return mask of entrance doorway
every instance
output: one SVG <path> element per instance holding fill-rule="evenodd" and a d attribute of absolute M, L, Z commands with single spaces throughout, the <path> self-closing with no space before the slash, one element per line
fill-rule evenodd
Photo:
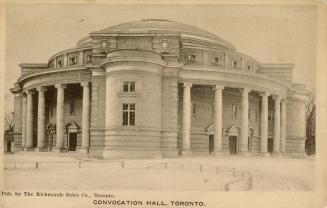
<path fill-rule="evenodd" d="M 237 154 L 237 136 L 229 136 L 229 150 L 230 154 Z"/>
<path fill-rule="evenodd" d="M 77 133 L 71 133 L 70 131 L 69 136 L 68 143 L 69 151 L 76 151 L 77 143 Z"/>
<path fill-rule="evenodd" d="M 273 139 L 272 138 L 268 138 L 268 152 L 271 153 L 273 152 Z"/>
<path fill-rule="evenodd" d="M 209 153 L 211 154 L 214 150 L 214 135 L 209 135 Z"/>
<path fill-rule="evenodd" d="M 6 144 L 7 142 L 7 147 L 6 152 L 11 152 L 11 141 L 7 141 Z"/>

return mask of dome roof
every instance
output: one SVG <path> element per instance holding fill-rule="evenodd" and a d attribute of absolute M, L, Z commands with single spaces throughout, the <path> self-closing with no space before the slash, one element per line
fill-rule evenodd
<path fill-rule="evenodd" d="M 98 31 L 92 32 L 92 34 L 133 34 L 137 33 L 142 34 L 142 33 L 163 34 L 167 33 L 180 34 L 187 34 L 210 39 L 226 47 L 232 49 L 236 48 L 229 42 L 212 33 L 206 31 L 193 26 L 168 20 L 160 19 L 147 19 L 143 20 L 125 23 L 109 27 L 103 29 Z"/>

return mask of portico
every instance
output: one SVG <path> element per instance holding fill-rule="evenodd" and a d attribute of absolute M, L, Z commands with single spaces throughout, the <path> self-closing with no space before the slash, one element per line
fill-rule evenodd
<path fill-rule="evenodd" d="M 80 83 L 68 83 L 43 86 L 40 86 L 33 88 L 26 89 L 23 94 L 22 111 L 22 139 L 21 146 L 27 151 L 48 151 L 49 141 L 48 142 L 49 136 L 47 132 L 46 126 L 51 123 L 56 127 L 55 130 L 54 146 L 53 151 L 62 152 L 68 151 L 68 133 L 65 125 L 71 121 L 80 122 L 82 127 L 80 131 L 75 133 L 81 134 L 81 142 L 79 150 L 82 152 L 87 153 L 89 148 L 89 133 L 90 95 L 89 84 L 86 80 Z M 76 106 L 80 101 L 82 101 L 82 111 L 80 115 L 76 115 L 80 112 L 75 112 L 77 108 Z M 33 110 L 33 107 L 37 107 L 37 111 Z M 37 125 L 33 126 L 35 119 Z M 65 103 L 65 98 L 70 97 Z M 32 129 L 37 129 L 36 134 Z M 64 94 L 66 90 L 68 90 L 68 94 Z M 50 93 L 47 94 L 48 88 Z M 51 99 L 55 96 L 55 100 Z M 36 141 L 32 138 L 37 138 Z M 33 97 L 34 94 L 38 95 Z M 81 93 L 81 99 L 79 98 Z"/>
<path fill-rule="evenodd" d="M 274 120 L 273 127 L 274 139 L 273 156 L 279 156 L 281 152 L 281 147 L 285 145 L 281 135 L 282 128 L 285 132 L 285 122 L 280 121 L 286 119 L 285 110 L 285 99 L 280 99 L 280 96 L 274 95 L 272 97 L 268 91 L 259 92 L 248 88 L 237 88 L 220 83 L 214 85 L 210 84 L 199 84 L 186 81 L 182 83 L 182 103 L 182 119 L 183 123 L 182 130 L 183 146 L 181 155 L 188 156 L 195 152 L 199 151 L 195 144 L 201 142 L 198 135 L 212 135 L 214 139 L 213 145 L 214 151 L 210 154 L 221 155 L 227 155 L 232 154 L 228 148 L 230 141 L 228 132 L 231 126 L 239 126 L 240 131 L 237 135 L 233 135 L 237 140 L 237 154 L 242 155 L 254 155 L 269 156 L 268 149 L 268 97 L 278 98 L 274 100 Z M 206 103 L 212 103 L 213 107 L 212 110 L 208 110 L 208 115 L 213 115 L 213 117 L 199 118 L 201 115 L 197 116 L 196 111 L 200 111 L 201 105 L 205 108 Z M 235 104 L 241 107 L 234 112 L 230 114 L 236 113 L 241 115 L 237 115 L 232 119 L 227 119 L 230 109 L 227 105 L 223 107 L 223 103 L 229 103 L 229 106 Z M 202 134 L 198 124 L 192 124 L 192 122 L 199 123 L 199 120 L 204 123 L 212 123 L 213 134 L 204 131 L 210 127 L 204 128 Z M 200 90 L 199 94 L 204 94 L 208 93 L 207 99 L 204 104 L 190 98 L 196 97 L 197 91 Z M 255 139 L 250 139 L 254 136 L 258 139 L 258 143 L 254 145 Z M 192 90 L 194 90 L 195 95 L 192 94 Z M 214 99 L 210 98 L 214 95 Z M 208 146 L 208 154 L 210 144 Z M 252 101 L 257 99 L 257 102 Z M 208 143 L 210 142 L 208 136 Z M 192 143 L 194 148 L 192 150 Z"/>

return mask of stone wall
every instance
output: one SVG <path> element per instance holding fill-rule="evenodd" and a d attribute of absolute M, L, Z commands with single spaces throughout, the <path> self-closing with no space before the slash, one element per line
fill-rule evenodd
<path fill-rule="evenodd" d="M 91 102 L 90 130 L 90 155 L 94 157 L 102 157 L 102 153 L 104 146 L 104 139 L 105 117 L 105 110 L 106 106 L 105 102 L 106 98 L 106 86 L 105 75 L 103 69 L 99 69 L 101 73 L 97 75 L 92 76 L 91 90 L 92 90 L 91 94 L 91 98 L 90 102 Z"/>
<path fill-rule="evenodd" d="M 178 110 L 177 106 L 178 102 L 178 90 L 177 75 L 175 71 L 175 76 L 164 76 L 162 79 L 162 101 L 161 105 L 162 111 L 161 113 L 162 117 L 162 132 L 161 145 L 162 153 L 163 157 L 172 157 L 177 156 L 177 114 Z"/>
<path fill-rule="evenodd" d="M 130 62 L 120 62 L 110 65 L 106 69 L 106 118 L 105 145 L 103 153 L 103 158 L 148 157 L 161 157 L 161 148 L 162 108 L 161 110 L 162 102 L 162 66 L 148 63 Z M 135 104 L 135 125 L 130 125 L 124 126 L 122 122 L 122 105 L 125 104 Z M 135 82 L 135 92 L 123 92 L 123 82 L 127 81 Z"/>
<path fill-rule="evenodd" d="M 305 153 L 305 138 L 306 134 L 305 132 L 306 128 L 305 113 L 305 101 L 306 100 L 289 97 L 287 98 L 286 109 L 286 120 L 287 118 L 286 127 L 286 144 L 285 142 L 286 153 L 288 153 L 294 155 L 302 155 L 302 157 Z"/>

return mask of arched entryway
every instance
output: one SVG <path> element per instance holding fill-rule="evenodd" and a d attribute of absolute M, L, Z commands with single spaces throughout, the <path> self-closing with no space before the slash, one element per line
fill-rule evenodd
<path fill-rule="evenodd" d="M 229 148 L 229 153 L 232 155 L 234 155 L 238 153 L 239 149 L 239 139 L 240 131 L 240 127 L 233 125 L 227 129 L 228 134 Z"/>
<path fill-rule="evenodd" d="M 248 151 L 251 152 L 252 152 L 253 147 L 253 143 L 254 129 L 251 127 L 249 127 L 248 132 Z"/>
<path fill-rule="evenodd" d="M 67 146 L 69 151 L 76 151 L 77 147 L 77 135 L 79 131 L 80 127 L 75 123 L 74 122 L 70 122 L 65 126 L 67 135 Z"/>
<path fill-rule="evenodd" d="M 214 124 L 213 124 L 209 125 L 209 126 L 205 128 L 205 132 L 207 133 L 208 137 L 208 146 L 209 154 L 213 153 L 214 151 L 214 147 L 215 149 L 214 144 Z"/>

